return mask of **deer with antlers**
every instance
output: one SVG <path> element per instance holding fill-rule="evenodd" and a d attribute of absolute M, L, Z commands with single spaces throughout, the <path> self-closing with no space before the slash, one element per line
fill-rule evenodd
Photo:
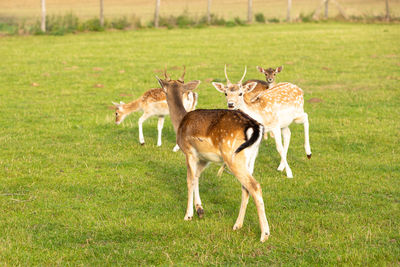
<path fill-rule="evenodd" d="M 255 96 L 250 94 L 257 84 L 255 81 L 242 86 L 241 80 L 236 84 L 232 84 L 229 80 L 225 66 L 225 76 L 227 81 L 227 85 L 220 83 L 213 82 L 214 87 L 219 91 L 225 94 L 227 101 L 228 109 L 235 110 L 239 109 L 241 110 L 264 125 L 266 132 L 272 132 L 275 138 L 276 147 L 281 157 L 281 161 L 278 170 L 281 171 L 286 170 L 287 178 L 292 178 L 293 174 L 287 162 L 286 157 L 290 141 L 291 132 L 288 126 L 293 122 L 304 124 L 305 142 L 305 149 L 307 157 L 311 159 L 311 150 L 309 142 L 309 128 L 308 115 L 304 112 L 303 105 L 304 105 L 303 92 L 300 88 L 295 85 L 288 83 L 282 83 L 268 90 L 260 92 Z M 282 146 L 281 136 L 283 135 L 284 146 Z M 246 74 L 246 67 L 244 76 Z"/>
<path fill-rule="evenodd" d="M 187 175 L 188 199 L 186 212 L 184 220 L 191 220 L 193 216 L 193 200 L 198 216 L 202 219 L 204 212 L 199 193 L 199 177 L 210 162 L 217 162 L 226 164 L 242 185 L 242 199 L 239 214 L 233 229 L 236 230 L 242 227 L 248 200 L 250 194 L 254 199 L 257 209 L 261 231 L 260 241 L 264 242 L 270 234 L 269 227 L 266 217 L 261 187 L 252 175 L 255 161 L 263 134 L 263 126 L 240 110 L 202 109 L 187 112 L 182 101 L 182 96 L 198 87 L 200 81 L 193 81 L 186 83 L 179 80 L 172 80 L 168 77 L 163 80 L 157 77 L 158 81 L 165 92 L 171 119 L 176 135 L 177 144 L 186 157 Z"/>
<path fill-rule="evenodd" d="M 151 117 L 156 116 L 158 117 L 158 133 L 157 146 L 161 146 L 162 143 L 161 138 L 165 117 L 165 116 L 170 114 L 169 113 L 165 92 L 160 88 L 155 88 L 147 91 L 138 99 L 126 104 L 122 102 L 118 103 L 112 102 L 115 106 L 115 122 L 118 126 L 130 113 L 138 111 L 143 111 L 143 115 L 139 119 L 138 123 L 139 129 L 139 140 L 141 145 L 144 145 L 145 142 L 143 134 L 143 130 L 142 126 L 144 122 Z M 185 109 L 190 111 L 195 109 L 197 102 L 198 97 L 197 93 L 193 92 L 188 92 L 182 95 L 183 103 Z M 176 152 L 180 148 L 177 144 L 172 151 Z M 184 74 L 180 78 L 183 82 Z M 165 71 L 163 75 L 166 75 Z"/>

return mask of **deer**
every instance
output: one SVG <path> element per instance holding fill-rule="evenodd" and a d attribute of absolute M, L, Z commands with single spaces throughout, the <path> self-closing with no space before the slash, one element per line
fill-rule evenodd
<path fill-rule="evenodd" d="M 256 82 L 257 84 L 255 88 L 250 92 L 248 94 L 254 95 L 254 96 L 259 94 L 261 92 L 272 88 L 277 85 L 276 82 L 276 74 L 280 73 L 283 69 L 283 66 L 278 67 L 274 69 L 272 68 L 265 69 L 261 67 L 257 66 L 257 70 L 265 74 L 266 81 L 258 80 L 255 79 L 249 80 L 243 83 L 243 85 L 245 85 L 252 82 Z"/>
<path fill-rule="evenodd" d="M 161 136 L 165 118 L 169 113 L 165 92 L 160 88 L 155 88 L 147 91 L 139 98 L 131 102 L 126 104 L 123 102 L 118 103 L 112 102 L 115 107 L 115 122 L 118 126 L 130 113 L 142 110 L 144 114 L 138 119 L 139 133 L 139 141 L 141 145 L 144 145 L 145 143 L 142 126 L 145 121 L 151 117 L 156 116 L 158 117 L 158 126 L 157 124 L 158 134 L 157 145 L 158 147 L 162 145 Z M 183 95 L 183 104 L 187 110 L 194 110 L 197 104 L 198 97 L 197 93 L 193 92 L 188 92 Z M 175 152 L 179 150 L 179 146 L 176 144 L 173 150 Z"/>
<path fill-rule="evenodd" d="M 261 232 L 260 242 L 265 242 L 270 234 L 268 222 L 266 218 L 261 186 L 252 175 L 260 143 L 262 139 L 264 126 L 240 110 L 214 109 L 198 109 L 188 112 L 183 105 L 182 97 L 185 93 L 190 92 L 197 88 L 201 81 L 195 80 L 184 84 L 182 77 L 177 80 L 172 80 L 169 76 L 164 80 L 156 76 L 161 87 L 165 91 L 171 120 L 176 134 L 176 142 L 186 157 L 188 200 L 184 220 L 189 221 L 193 219 L 194 207 L 199 218 L 203 218 L 204 212 L 199 193 L 199 179 L 201 174 L 210 162 L 224 163 L 241 184 L 242 196 L 239 214 L 232 230 L 237 230 L 242 228 L 249 195 L 253 197 L 257 210 Z"/>
<path fill-rule="evenodd" d="M 308 159 L 312 157 L 309 139 L 309 127 L 308 114 L 304 112 L 304 101 L 302 89 L 291 83 L 281 83 L 271 89 L 258 93 L 256 96 L 250 95 L 251 91 L 257 86 L 257 82 L 252 82 L 245 85 L 239 84 L 232 84 L 229 80 L 225 66 L 225 75 L 227 82 L 226 87 L 223 83 L 212 82 L 213 86 L 220 92 L 224 93 L 226 97 L 228 109 L 233 110 L 241 110 L 256 120 L 264 126 L 266 132 L 272 132 L 275 138 L 276 148 L 281 157 L 281 161 L 278 167 L 278 171 L 286 170 L 286 174 L 288 178 L 293 178 L 292 172 L 287 162 L 286 157 L 290 141 L 291 134 L 289 126 L 292 122 L 303 124 L 304 128 L 305 140 L 304 148 Z M 282 145 L 282 140 L 281 136 L 283 136 L 284 145 Z M 245 73 L 248 70 L 246 66 Z"/>
<path fill-rule="evenodd" d="M 274 69 L 272 68 L 265 69 L 261 67 L 257 66 L 257 70 L 265 75 L 266 82 L 268 87 L 267 89 L 269 89 L 275 86 L 276 86 L 276 75 L 282 71 L 283 70 L 283 66 L 280 66 Z"/>

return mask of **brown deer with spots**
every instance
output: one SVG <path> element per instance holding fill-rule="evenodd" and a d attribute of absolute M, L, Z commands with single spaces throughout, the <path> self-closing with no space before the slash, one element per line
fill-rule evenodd
<path fill-rule="evenodd" d="M 139 129 L 139 140 L 141 145 L 144 145 L 145 142 L 143 134 L 143 130 L 142 126 L 144 122 L 151 117 L 156 116 L 158 117 L 158 134 L 157 147 L 162 145 L 161 138 L 165 117 L 165 116 L 170 114 L 169 113 L 165 92 L 160 88 L 155 88 L 147 91 L 138 99 L 126 104 L 122 102 L 118 103 L 112 102 L 115 106 L 115 122 L 118 126 L 130 113 L 138 111 L 143 111 L 143 115 L 139 119 L 138 123 Z M 198 97 L 197 93 L 192 92 L 188 92 L 182 95 L 183 102 L 184 108 L 190 111 L 195 109 L 197 102 Z M 176 145 L 173 150 L 175 152 L 180 148 Z M 181 78 L 183 82 L 183 75 Z"/>
<path fill-rule="evenodd" d="M 257 66 L 257 70 L 264 74 L 267 81 L 257 80 L 256 79 L 247 81 L 242 85 L 246 85 L 250 83 L 255 82 L 257 83 L 256 87 L 250 92 L 247 93 L 250 98 L 252 98 L 257 95 L 261 92 L 270 89 L 275 86 L 277 85 L 276 82 L 276 75 L 282 71 L 283 70 L 283 66 L 281 66 L 275 69 L 271 68 L 265 69 L 261 67 Z"/>
<path fill-rule="evenodd" d="M 168 106 L 178 145 L 186 158 L 188 197 L 186 213 L 183 220 L 191 220 L 193 216 L 193 203 L 199 218 L 203 217 L 204 213 L 199 193 L 199 177 L 210 162 L 224 163 L 238 179 L 242 186 L 242 199 L 239 214 L 233 229 L 236 230 L 242 227 L 248 200 L 250 194 L 254 199 L 257 209 L 261 231 L 261 243 L 268 239 L 270 232 L 266 217 L 261 187 L 252 175 L 255 161 L 263 134 L 263 126 L 259 123 L 244 113 L 238 110 L 208 109 L 200 109 L 189 112 L 185 110 L 182 100 L 182 95 L 198 87 L 200 81 L 193 81 L 186 83 L 168 78 L 163 80 L 157 77 L 160 84 L 166 93 Z"/>
<path fill-rule="evenodd" d="M 226 72 L 226 64 L 225 67 L 225 74 L 227 82 L 226 87 L 224 84 L 214 82 L 212 83 L 217 90 L 225 94 L 227 101 L 228 109 L 241 110 L 264 125 L 266 132 L 272 132 L 275 138 L 276 147 L 281 157 L 281 161 L 278 170 L 282 171 L 286 169 L 287 178 L 292 178 L 293 174 L 287 162 L 286 157 L 290 141 L 291 132 L 288 126 L 293 122 L 304 124 L 305 142 L 305 150 L 308 158 L 311 158 L 311 150 L 309 142 L 309 128 L 308 115 L 304 111 L 303 107 L 304 103 L 303 92 L 300 88 L 295 85 L 288 83 L 281 83 L 270 89 L 260 92 L 255 96 L 250 94 L 257 85 L 257 82 L 253 82 L 242 85 L 241 81 L 235 85 L 230 82 Z M 284 146 L 282 146 L 282 139 L 281 135 L 283 135 Z"/>

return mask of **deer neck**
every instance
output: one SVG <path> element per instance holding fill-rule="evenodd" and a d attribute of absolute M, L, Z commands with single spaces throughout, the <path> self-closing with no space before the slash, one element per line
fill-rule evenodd
<path fill-rule="evenodd" d="M 261 124 L 263 124 L 263 119 L 257 107 L 259 107 L 259 106 L 249 101 L 244 100 L 242 106 L 241 104 L 240 110 L 242 111 Z"/>
<path fill-rule="evenodd" d="M 175 133 L 176 133 L 183 118 L 187 113 L 187 112 L 184 107 L 182 99 L 182 96 L 178 89 L 173 88 L 167 95 L 167 102 L 169 110 L 170 116 L 174 129 Z"/>

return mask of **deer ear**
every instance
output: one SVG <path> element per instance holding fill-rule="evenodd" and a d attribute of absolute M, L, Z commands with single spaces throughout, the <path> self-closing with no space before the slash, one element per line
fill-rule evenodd
<path fill-rule="evenodd" d="M 262 73 L 266 72 L 265 71 L 262 67 L 257 66 L 257 70 Z"/>
<path fill-rule="evenodd" d="M 278 73 L 279 73 L 283 70 L 283 66 L 279 66 L 281 67 L 276 68 L 275 72 Z"/>
<path fill-rule="evenodd" d="M 257 82 L 249 82 L 251 83 L 247 83 L 244 87 L 244 91 L 247 93 L 250 92 L 255 89 L 256 85 L 257 87 Z"/>
<path fill-rule="evenodd" d="M 225 93 L 226 90 L 224 84 L 216 82 L 212 82 L 213 85 L 219 92 L 224 93 Z"/>
<path fill-rule="evenodd" d="M 197 88 L 198 86 L 201 82 L 202 81 L 196 80 L 192 81 L 191 81 L 183 85 L 183 89 L 187 91 L 191 91 Z"/>

